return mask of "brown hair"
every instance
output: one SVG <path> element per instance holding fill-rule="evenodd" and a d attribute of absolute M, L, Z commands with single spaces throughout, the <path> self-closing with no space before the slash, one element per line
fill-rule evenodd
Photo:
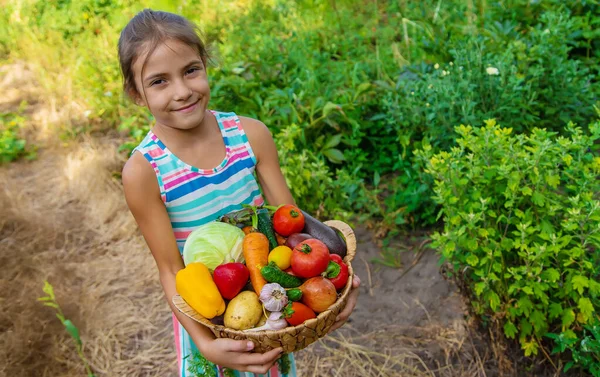
<path fill-rule="evenodd" d="M 207 50 L 199 35 L 200 31 L 196 25 L 180 15 L 167 12 L 145 9 L 133 17 L 121 32 L 118 44 L 119 61 L 123 78 L 123 89 L 128 95 L 139 94 L 136 87 L 133 66 L 137 58 L 147 51 L 152 51 L 161 43 L 170 39 L 179 41 L 193 48 L 197 51 L 205 65 L 209 59 Z M 150 57 L 148 53 L 146 60 Z"/>

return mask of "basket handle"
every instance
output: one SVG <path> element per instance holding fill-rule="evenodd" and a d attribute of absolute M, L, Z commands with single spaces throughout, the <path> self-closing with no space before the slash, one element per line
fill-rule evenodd
<path fill-rule="evenodd" d="M 345 262 L 350 262 L 354 259 L 356 252 L 356 237 L 354 232 L 350 226 L 343 221 L 335 220 L 329 220 L 324 222 L 324 224 L 336 229 L 341 232 L 345 240 L 347 251 L 346 257 L 344 259 Z"/>

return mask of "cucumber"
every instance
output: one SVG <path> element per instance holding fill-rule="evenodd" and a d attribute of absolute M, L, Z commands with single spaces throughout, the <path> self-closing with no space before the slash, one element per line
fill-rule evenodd
<path fill-rule="evenodd" d="M 256 211 L 257 217 L 257 230 L 265 235 L 269 241 L 269 250 L 271 250 L 278 246 L 277 240 L 269 212 L 266 208 L 261 208 Z"/>
<path fill-rule="evenodd" d="M 302 290 L 299 288 L 294 288 L 286 290 L 286 294 L 287 294 L 289 300 L 294 302 L 296 301 L 300 301 L 302 297 Z"/>
<path fill-rule="evenodd" d="M 295 276 L 289 274 L 281 270 L 274 262 L 270 262 L 268 265 L 261 268 L 261 274 L 267 282 L 272 283 L 276 283 L 280 284 L 283 288 L 294 288 L 298 287 L 302 284 L 302 280 Z"/>

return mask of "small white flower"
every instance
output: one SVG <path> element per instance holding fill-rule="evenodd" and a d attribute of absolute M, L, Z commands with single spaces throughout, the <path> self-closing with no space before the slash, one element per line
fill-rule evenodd
<path fill-rule="evenodd" d="M 83 112 L 84 117 L 87 118 L 91 115 L 91 110 L 87 110 Z"/>
<path fill-rule="evenodd" d="M 485 69 L 488 75 L 499 75 L 499 70 L 497 68 L 493 67 L 489 67 Z"/>
<path fill-rule="evenodd" d="M 437 62 L 434 66 L 434 67 L 436 70 L 440 68 L 438 67 L 440 67 L 438 63 Z"/>
<path fill-rule="evenodd" d="M 449 74 L 449 72 L 445 70 L 442 71 L 442 76 L 445 76 Z"/>
<path fill-rule="evenodd" d="M 453 62 L 449 62 L 449 65 L 452 66 L 453 66 Z"/>
<path fill-rule="evenodd" d="M 113 95 L 111 91 L 108 91 L 104 93 L 104 96 L 108 97 L 112 97 L 112 95 Z"/>
<path fill-rule="evenodd" d="M 411 95 L 414 95 L 415 94 L 414 91 L 411 91 Z"/>
<path fill-rule="evenodd" d="M 426 107 L 430 107 L 430 104 L 428 103 L 426 103 Z"/>

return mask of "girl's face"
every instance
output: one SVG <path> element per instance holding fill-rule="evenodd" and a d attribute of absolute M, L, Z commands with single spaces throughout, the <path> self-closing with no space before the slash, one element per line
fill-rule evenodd
<path fill-rule="evenodd" d="M 160 44 L 154 51 L 150 51 L 150 55 L 146 61 L 147 54 L 141 56 L 133 63 L 133 70 L 138 94 L 133 96 L 138 104 L 147 106 L 155 118 L 158 125 L 183 130 L 193 129 L 202 123 L 208 104 L 210 96 L 210 90 L 204 63 L 195 49 L 179 41 L 170 40 Z M 146 64 L 141 71 L 145 59 Z"/>

